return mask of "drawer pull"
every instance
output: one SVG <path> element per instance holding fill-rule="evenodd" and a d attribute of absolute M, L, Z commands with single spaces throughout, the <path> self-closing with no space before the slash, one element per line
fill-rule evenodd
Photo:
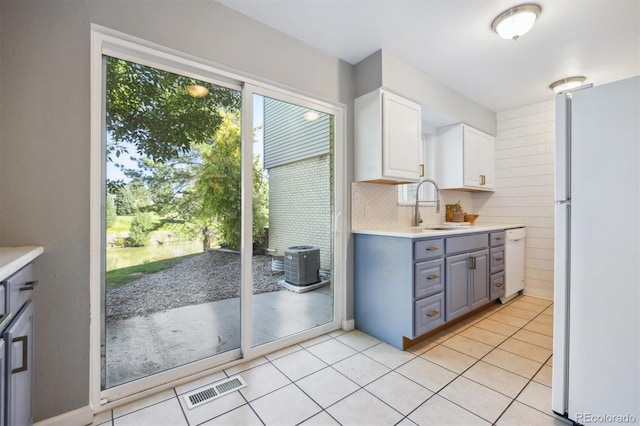
<path fill-rule="evenodd" d="M 429 316 L 427 317 L 433 317 L 439 315 L 439 311 L 435 310 L 425 315 Z"/>
<path fill-rule="evenodd" d="M 469 269 L 475 270 L 476 268 L 476 258 L 474 257 L 470 257 L 469 260 L 470 260 L 470 264 Z"/>
<path fill-rule="evenodd" d="M 439 247 L 434 246 L 426 248 L 426 251 L 438 251 L 439 249 Z"/>
<path fill-rule="evenodd" d="M 12 343 L 22 342 L 22 366 L 17 368 L 12 369 L 11 373 L 13 374 L 23 372 L 28 370 L 28 337 L 27 335 L 15 338 L 12 339 Z"/>
<path fill-rule="evenodd" d="M 20 287 L 19 291 L 29 291 L 33 290 L 36 285 L 37 285 L 39 281 L 28 281 L 30 282 L 26 282 L 24 286 Z"/>
<path fill-rule="evenodd" d="M 498 289 L 499 288 L 503 287 L 504 284 L 502 283 L 498 283 L 495 285 Z"/>
<path fill-rule="evenodd" d="M 432 276 L 428 276 L 427 279 L 428 280 L 435 280 L 440 278 L 439 275 L 430 275 Z"/>
<path fill-rule="evenodd" d="M 499 258 L 495 258 L 496 261 L 503 261 L 503 258 L 501 257 Z"/>
<path fill-rule="evenodd" d="M 498 241 L 503 240 L 503 238 L 501 237 L 495 237 L 495 240 Z"/>

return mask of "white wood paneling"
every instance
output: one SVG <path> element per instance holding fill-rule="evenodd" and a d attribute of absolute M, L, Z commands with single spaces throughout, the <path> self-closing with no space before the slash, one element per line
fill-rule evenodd
<path fill-rule="evenodd" d="M 497 113 L 497 134 L 495 143 L 496 155 L 495 165 L 496 173 L 496 187 L 494 193 L 473 194 L 474 209 L 480 216 L 477 223 L 523 223 L 527 228 L 527 236 L 525 254 L 525 293 L 551 299 L 553 298 L 554 247 L 554 191 L 555 103 L 552 100 Z"/>

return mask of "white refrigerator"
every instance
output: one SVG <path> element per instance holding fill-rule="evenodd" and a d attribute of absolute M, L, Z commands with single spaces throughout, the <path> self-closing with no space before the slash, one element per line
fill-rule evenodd
<path fill-rule="evenodd" d="M 556 97 L 556 178 L 554 328 L 552 396 L 552 410 L 580 424 L 599 423 L 640 423 L 640 173 L 640 76 L 594 87 L 580 88 Z"/>

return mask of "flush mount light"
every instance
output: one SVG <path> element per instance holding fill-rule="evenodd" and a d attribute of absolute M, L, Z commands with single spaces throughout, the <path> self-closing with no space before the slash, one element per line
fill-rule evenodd
<path fill-rule="evenodd" d="M 312 110 L 305 112 L 303 115 L 304 119 L 308 121 L 314 121 L 320 118 L 320 114 L 316 111 L 310 111 Z"/>
<path fill-rule="evenodd" d="M 516 6 L 503 12 L 494 19 L 491 25 L 492 30 L 498 34 L 501 38 L 516 40 L 531 29 L 542 10 L 540 6 L 536 4 L 525 4 Z"/>
<path fill-rule="evenodd" d="M 572 89 L 577 87 L 582 86 L 587 77 L 581 76 L 573 76 L 571 77 L 564 78 L 550 84 L 549 88 L 557 94 L 563 91 Z"/>
<path fill-rule="evenodd" d="M 209 93 L 209 89 L 207 87 L 200 85 L 195 84 L 193 85 L 189 85 L 187 86 L 187 90 L 190 96 L 197 98 L 201 98 L 205 96 Z"/>

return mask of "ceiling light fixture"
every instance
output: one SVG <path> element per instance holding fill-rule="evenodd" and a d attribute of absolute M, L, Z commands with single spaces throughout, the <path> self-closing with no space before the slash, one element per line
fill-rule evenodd
<path fill-rule="evenodd" d="M 525 34 L 531 29 L 542 10 L 540 6 L 536 4 L 523 4 L 509 9 L 497 16 L 493 21 L 491 25 L 492 30 L 498 34 L 501 38 L 516 40 L 520 37 Z"/>
<path fill-rule="evenodd" d="M 193 85 L 188 85 L 187 88 L 189 95 L 195 98 L 201 98 L 209 94 L 209 89 L 206 87 L 201 85 L 195 84 Z"/>
<path fill-rule="evenodd" d="M 320 118 L 320 115 L 317 111 L 313 111 L 312 110 L 305 112 L 303 115 L 304 119 L 308 121 L 314 121 Z"/>
<path fill-rule="evenodd" d="M 549 87 L 552 90 L 557 94 L 563 91 L 572 89 L 580 86 L 584 84 L 586 77 L 582 76 L 574 76 L 570 77 L 564 78 L 550 84 Z"/>

